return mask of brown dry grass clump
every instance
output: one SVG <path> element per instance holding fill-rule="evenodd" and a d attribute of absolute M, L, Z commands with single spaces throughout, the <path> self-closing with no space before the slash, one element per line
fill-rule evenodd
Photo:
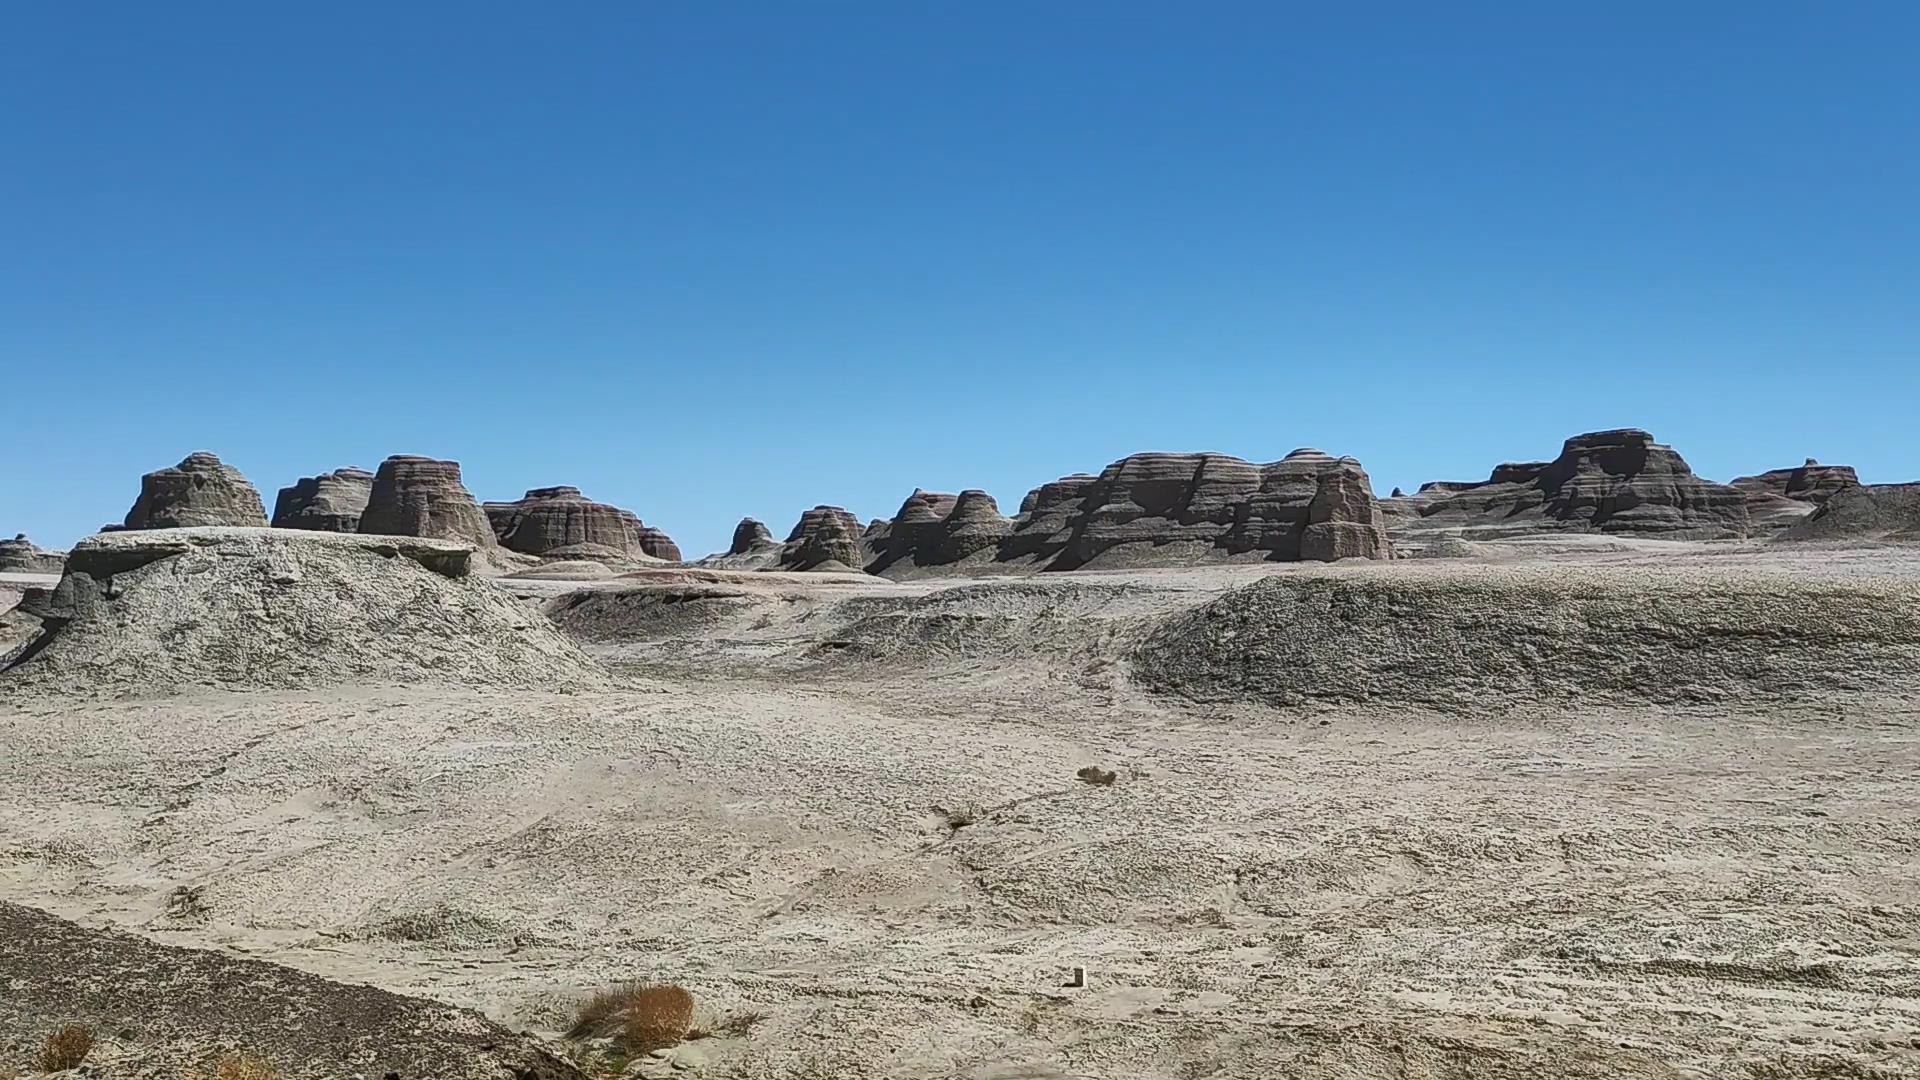
<path fill-rule="evenodd" d="M 1116 781 L 1117 775 L 1116 771 L 1104 770 L 1096 765 L 1090 765 L 1077 770 L 1076 777 L 1083 782 L 1098 786 L 1110 786 Z"/>
<path fill-rule="evenodd" d="M 265 1059 L 246 1054 L 234 1054 L 221 1058 L 209 1080 L 280 1080 L 280 1073 L 271 1063 Z"/>
<path fill-rule="evenodd" d="M 51 1073 L 75 1068 L 83 1062 L 93 1046 L 94 1037 L 90 1028 L 76 1024 L 70 1024 L 55 1031 L 46 1036 L 39 1054 L 38 1062 L 41 1072 Z"/>
<path fill-rule="evenodd" d="M 641 1053 L 674 1045 L 685 1039 L 693 1024 L 694 1000 L 690 991 L 677 985 L 635 983 L 594 993 L 580 1006 L 574 1023 L 568 1032 L 569 1037 L 578 1038 L 612 1033 L 630 1052 Z"/>

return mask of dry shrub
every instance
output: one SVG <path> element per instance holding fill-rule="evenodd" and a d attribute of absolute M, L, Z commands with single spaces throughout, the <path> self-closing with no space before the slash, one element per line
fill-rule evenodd
<path fill-rule="evenodd" d="M 641 1053 L 677 1044 L 686 1037 L 693 1024 L 694 999 L 689 991 L 679 985 L 634 983 L 610 990 L 597 992 L 581 1005 L 568 1035 L 577 1038 L 603 1033 L 610 1029 L 630 1051 Z"/>
<path fill-rule="evenodd" d="M 57 1072 L 75 1068 L 83 1062 L 93 1046 L 94 1037 L 90 1028 L 76 1024 L 69 1024 L 47 1035 L 40 1051 L 38 1062 L 42 1072 Z"/>
<path fill-rule="evenodd" d="M 219 1061 L 210 1080 L 281 1080 L 277 1069 L 266 1059 L 242 1053 L 229 1055 Z"/>
<path fill-rule="evenodd" d="M 1111 786 L 1117 778 L 1117 773 L 1109 770 L 1104 770 L 1095 765 L 1089 765 L 1078 770 L 1076 775 L 1079 780 L 1092 785 L 1103 786 Z"/>

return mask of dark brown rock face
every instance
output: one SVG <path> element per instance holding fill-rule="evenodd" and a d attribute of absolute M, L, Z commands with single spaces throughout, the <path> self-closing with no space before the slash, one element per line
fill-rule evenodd
<path fill-rule="evenodd" d="M 370 498 L 374 475 L 362 469 L 350 466 L 335 471 L 301 479 L 291 486 L 279 489 L 272 520 L 273 527 L 344 533 L 358 533 L 360 519 Z"/>
<path fill-rule="evenodd" d="M 521 500 L 509 503 L 488 503 L 483 507 L 493 532 L 503 548 L 531 555 L 574 555 L 607 558 L 647 557 L 680 561 L 680 551 L 664 533 L 646 525 L 630 511 L 588 499 L 576 487 L 560 486 L 528 490 Z"/>
<path fill-rule="evenodd" d="M 861 569 L 867 561 L 863 541 L 864 529 L 854 515 L 840 507 L 821 505 L 804 512 L 785 543 L 778 567 L 788 570 L 810 570 L 832 564 L 832 568 Z"/>
<path fill-rule="evenodd" d="M 956 496 L 916 490 L 902 506 L 896 517 L 881 530 L 870 526 L 867 536 L 870 548 L 876 549 L 868 569 L 873 573 L 954 565 L 984 552 L 993 554 L 1012 532 L 1013 522 L 999 513 L 996 502 L 984 491 L 969 489 Z"/>
<path fill-rule="evenodd" d="M 378 467 L 358 531 L 363 534 L 414 536 L 452 540 L 473 545 L 478 552 L 497 549 L 497 539 L 489 520 L 462 482 L 459 463 L 412 455 L 394 455 Z"/>
<path fill-rule="evenodd" d="M 1637 428 L 1583 434 L 1567 440 L 1559 457 L 1548 463 L 1511 463 L 1501 465 L 1482 483 L 1435 482 L 1423 486 L 1418 493 L 1385 508 L 1396 527 L 1410 530 L 1446 528 L 1484 535 L 1516 535 L 1530 532 L 1577 531 L 1629 534 L 1674 538 L 1738 538 L 1748 535 L 1752 528 L 1745 491 L 1697 477 L 1677 453 Z"/>
<path fill-rule="evenodd" d="M 259 494 L 239 471 L 227 465 L 212 453 L 202 451 L 191 454 L 178 465 L 143 475 L 141 494 L 124 519 L 124 529 L 154 529 L 205 526 L 241 526 L 264 527 L 268 521 Z"/>
<path fill-rule="evenodd" d="M 10 540 L 0 540 L 0 572 L 32 574 L 55 574 L 63 572 L 65 557 L 63 552 L 40 549 L 23 534 L 19 534 Z"/>
<path fill-rule="evenodd" d="M 743 555 L 777 546 L 777 542 L 764 524 L 754 518 L 743 518 L 736 527 L 727 555 Z"/>
<path fill-rule="evenodd" d="M 1070 477 L 1035 490 L 1023 504 L 1023 513 L 999 549 L 1003 559 L 1036 559 L 1048 569 L 1071 570 L 1099 561 L 1103 565 L 1178 563 L 1252 554 L 1276 561 L 1353 557 L 1385 558 L 1392 555 L 1367 476 L 1356 461 L 1304 448 L 1277 462 L 1259 466 L 1227 455 L 1154 453 L 1132 455 L 1108 466 L 1097 478 Z"/>
<path fill-rule="evenodd" d="M 1823 465 L 1808 458 L 1801 467 L 1770 470 L 1761 474 L 1734 479 L 1731 485 L 1747 494 L 1749 515 L 1755 532 L 1779 531 L 1804 521 L 1839 492 L 1861 486 L 1853 467 Z"/>

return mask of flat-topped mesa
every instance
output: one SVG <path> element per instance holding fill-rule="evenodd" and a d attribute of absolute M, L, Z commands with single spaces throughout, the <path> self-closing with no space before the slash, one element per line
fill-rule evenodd
<path fill-rule="evenodd" d="M 647 558 L 680 561 L 679 549 L 664 532 L 646 525 L 631 511 L 589 499 L 573 485 L 529 489 L 519 501 L 486 503 L 483 507 L 495 538 L 505 549 L 536 556 L 618 559 Z"/>
<path fill-rule="evenodd" d="M 841 507 L 821 505 L 804 512 L 785 542 L 778 567 L 785 570 L 860 570 L 867 561 L 863 541 L 863 528 L 853 514 Z"/>
<path fill-rule="evenodd" d="M 956 496 L 915 490 L 883 532 L 869 528 L 868 543 L 878 549 L 867 569 L 874 573 L 903 573 L 916 569 L 948 567 L 967 561 L 984 561 L 994 556 L 1013 529 L 1013 522 L 1000 514 L 996 501 L 984 491 L 970 488 Z"/>
<path fill-rule="evenodd" d="M 395 455 L 380 463 L 357 531 L 362 534 L 412 536 L 446 539 L 468 544 L 480 552 L 495 552 L 499 544 L 488 518 L 462 482 L 459 463 L 412 455 Z"/>
<path fill-rule="evenodd" d="M 272 527 L 355 534 L 370 497 L 374 478 L 373 474 L 357 467 L 349 466 L 334 471 L 300 479 L 294 485 L 280 489 L 275 504 L 272 520 Z"/>
<path fill-rule="evenodd" d="M 57 574 L 62 572 L 66 557 L 64 552 L 41 549 L 31 542 L 25 534 L 18 534 L 10 540 L 0 540 L 0 572 L 30 574 Z"/>
<path fill-rule="evenodd" d="M 1260 466 L 1229 455 L 1206 453 L 1147 453 L 1131 455 L 1108 466 L 1098 477 L 1070 477 L 1030 492 L 1010 535 L 999 546 L 1001 560 L 1033 560 L 1054 571 L 1088 566 L 1161 565 L 1214 561 L 1240 556 L 1280 561 L 1350 557 L 1388 558 L 1392 556 L 1367 475 L 1352 458 L 1334 458 L 1318 450 L 1300 449 L 1277 462 Z"/>
<path fill-rule="evenodd" d="M 196 451 L 176 465 L 143 475 L 140 495 L 124 519 L 122 528 L 135 530 L 211 526 L 236 526 L 265 527 L 268 520 L 258 492 L 237 469 L 227 465 L 211 452 Z"/>
<path fill-rule="evenodd" d="M 1476 483 L 1437 482 L 1423 485 L 1419 492 L 1387 508 L 1397 530 L 1449 529 L 1485 536 L 1518 535 L 1533 532 L 1595 532 L 1686 539 L 1745 538 L 1753 528 L 1744 491 L 1698 477 L 1671 447 L 1656 443 L 1648 432 L 1637 429 L 1617 429 L 1579 435 L 1566 440 L 1560 455 L 1550 462 L 1511 462 L 1496 467 L 1487 481 Z"/>

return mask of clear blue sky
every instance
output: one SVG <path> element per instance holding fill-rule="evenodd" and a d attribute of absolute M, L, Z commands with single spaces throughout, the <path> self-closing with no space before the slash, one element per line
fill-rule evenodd
<path fill-rule="evenodd" d="M 562 482 L 633 509 L 697 555 L 721 546 L 745 513 L 782 532 L 819 501 L 889 515 L 912 488 L 986 487 L 1009 513 L 1029 486 L 1145 449 L 1217 450 L 1268 461 L 1304 444 L 1360 457 L 1379 488 L 1481 476 L 1502 459 L 1550 456 L 1569 433 L 1627 424 L 1649 428 L 1715 479 L 1820 457 L 1882 482 L 1920 478 L 1920 9 L 1911 3 L 1306 4 L 954 3 L 12 4 L 0 44 L 0 530 L 62 545 L 125 513 L 142 473 L 205 447 L 242 468 L 267 497 L 300 475 L 408 451 L 458 459 L 482 500 Z"/>

